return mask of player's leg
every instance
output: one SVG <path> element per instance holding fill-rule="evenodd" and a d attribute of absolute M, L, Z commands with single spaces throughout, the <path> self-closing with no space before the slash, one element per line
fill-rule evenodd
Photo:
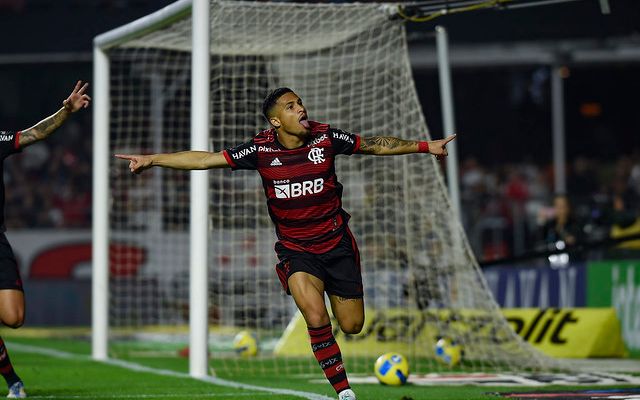
<path fill-rule="evenodd" d="M 0 336 L 0 371 L 7 383 L 9 391 L 7 398 L 22 398 L 26 397 L 23 383 L 13 368 L 3 339 Z"/>
<path fill-rule="evenodd" d="M 361 332 L 364 322 L 364 313 L 363 290 L 359 252 L 354 238 L 348 227 L 339 244 L 329 252 L 322 255 L 325 274 L 325 290 L 329 296 L 333 313 L 342 331 L 349 334 L 355 334 Z M 349 388 L 339 393 L 339 400 L 356 400 L 355 393 Z"/>
<path fill-rule="evenodd" d="M 7 326 L 14 328 L 18 328 L 22 325 L 24 317 L 24 295 L 22 291 L 14 289 L 0 289 L 0 321 Z M 20 378 L 15 372 L 3 339 L 0 336 L 0 373 L 4 378 L 9 389 L 9 398 L 21 398 L 26 397 L 23 384 Z"/>
<path fill-rule="evenodd" d="M 327 260 L 325 288 L 330 300 L 333 313 L 342 331 L 348 334 L 357 334 L 362 330 L 365 314 L 364 309 L 363 290 L 359 251 L 352 233 L 347 229 L 342 240 L 337 247 L 327 254 Z"/>
<path fill-rule="evenodd" d="M 3 234 L 0 234 L 0 322 L 5 325 L 12 328 L 19 328 L 24 323 L 25 307 L 25 303 L 22 282 L 13 251 L 6 238 Z M 6 381 L 9 388 L 8 398 L 22 398 L 26 397 L 23 384 L 21 380 L 15 372 L 8 354 L 4 341 L 0 337 L 0 372 Z"/>
<path fill-rule="evenodd" d="M 342 331 L 348 334 L 359 334 L 363 327 L 365 314 L 364 309 L 364 302 L 362 298 L 351 298 L 334 295 L 329 295 L 333 314 L 334 314 Z"/>
<path fill-rule="evenodd" d="M 21 290 L 13 289 L 0 289 L 0 321 L 5 325 L 11 328 L 19 328 L 24 321 L 24 294 Z M 2 338 L 0 336 L 0 373 L 6 382 L 9 389 L 8 398 L 23 398 L 27 396 L 24 390 L 24 384 L 13 368 L 9 354 Z"/>
<path fill-rule="evenodd" d="M 330 319 L 325 305 L 324 296 L 324 284 L 321 279 L 307 272 L 294 272 L 289 276 L 288 281 L 289 289 L 294 300 L 298 308 L 301 312 L 306 322 L 308 327 L 317 327 L 324 326 L 330 323 Z"/>
<path fill-rule="evenodd" d="M 324 296 L 324 283 L 320 278 L 305 272 L 296 272 L 291 274 L 288 280 L 289 289 L 307 324 L 312 350 L 327 379 L 338 394 L 350 389 L 343 363 L 339 347 L 333 335 L 330 319 L 326 308 Z"/>
<path fill-rule="evenodd" d="M 22 290 L 16 289 L 0 289 L 0 322 L 4 325 L 14 329 L 22 326 L 24 322 L 25 308 L 24 294 Z"/>

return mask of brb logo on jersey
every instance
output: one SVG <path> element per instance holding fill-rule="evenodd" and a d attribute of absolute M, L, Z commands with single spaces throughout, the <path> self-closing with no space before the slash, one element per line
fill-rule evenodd
<path fill-rule="evenodd" d="M 317 179 L 306 181 L 287 184 L 278 184 L 274 185 L 275 193 L 277 198 L 294 198 L 307 195 L 312 194 L 320 193 L 323 189 L 323 185 L 324 181 L 322 178 L 317 178 Z"/>
<path fill-rule="evenodd" d="M 318 164 L 324 162 L 325 160 L 323 152 L 324 152 L 324 148 L 313 147 L 309 152 L 308 157 L 308 159 L 311 161 L 315 164 Z"/>

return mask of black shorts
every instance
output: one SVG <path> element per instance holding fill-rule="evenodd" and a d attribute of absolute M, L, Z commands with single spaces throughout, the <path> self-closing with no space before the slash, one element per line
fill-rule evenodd
<path fill-rule="evenodd" d="M 6 237 L 3 233 L 0 233 L 0 290 L 5 289 L 15 289 L 23 291 L 22 281 L 15 257 L 11 247 Z"/>
<path fill-rule="evenodd" d="M 283 288 L 287 294 L 291 294 L 288 285 L 288 279 L 294 272 L 306 272 L 320 279 L 324 282 L 326 292 L 331 295 L 335 295 L 346 298 L 363 298 L 363 290 L 359 250 L 352 234 L 347 227 L 341 240 L 337 246 L 326 253 L 316 254 L 291 250 L 279 243 L 276 244 L 275 249 L 280 262 L 276 265 L 276 270 Z"/>

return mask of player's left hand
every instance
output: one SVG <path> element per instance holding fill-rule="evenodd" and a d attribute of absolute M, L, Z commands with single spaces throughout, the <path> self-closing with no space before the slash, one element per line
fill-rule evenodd
<path fill-rule="evenodd" d="M 429 142 L 429 153 L 435 155 L 439 161 L 441 160 L 449 154 L 446 148 L 446 144 L 447 144 L 456 138 L 458 136 L 455 134 L 447 137 L 443 139 L 435 140 Z"/>
<path fill-rule="evenodd" d="M 63 106 L 66 110 L 71 112 L 75 112 L 82 108 L 86 108 L 89 106 L 91 99 L 85 92 L 90 83 L 87 82 L 82 85 L 82 81 L 78 81 L 69 97 L 63 101 Z"/>

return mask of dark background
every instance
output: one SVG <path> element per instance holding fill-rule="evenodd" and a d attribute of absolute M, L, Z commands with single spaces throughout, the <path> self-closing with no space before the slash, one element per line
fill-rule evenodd
<path fill-rule="evenodd" d="M 22 129 L 54 110 L 75 79 L 91 80 L 91 54 L 93 37 L 159 9 L 172 2 L 165 0 L 0 0 L 0 89 L 0 120 L 4 129 Z M 457 129 L 461 135 L 458 142 L 461 159 L 472 155 L 487 163 L 500 163 L 518 160 L 525 154 L 540 162 L 549 162 L 550 152 L 540 150 L 550 146 L 550 126 L 549 68 L 544 65 L 457 68 L 454 64 L 453 77 Z M 536 42 L 542 43 L 560 40 L 596 40 L 606 47 L 606 41 L 613 38 L 626 38 L 640 44 L 640 2 L 631 0 L 610 0 L 611 14 L 602 15 L 599 0 L 584 0 L 552 5 L 503 10 L 491 9 L 444 16 L 427 23 L 406 22 L 411 46 L 433 45 L 431 34 L 436 23 L 448 28 L 452 50 L 461 45 L 481 46 L 496 43 Z M 569 159 L 579 155 L 598 157 L 615 157 L 621 153 L 631 153 L 640 147 L 638 113 L 639 63 L 612 63 L 601 65 L 574 65 L 568 59 L 569 75 L 565 83 L 567 151 Z M 415 81 L 431 131 L 435 137 L 442 131 L 437 73 L 434 69 L 415 69 Z M 580 108 L 593 103 L 600 108 L 600 114 L 584 116 Z M 54 62 L 61 54 L 70 56 L 78 62 Z"/>
<path fill-rule="evenodd" d="M 570 50 L 583 47 L 610 50 L 623 40 L 629 50 L 640 52 L 640 0 L 610 0 L 611 14 L 603 15 L 599 0 L 582 0 L 544 6 L 502 10 L 491 9 L 444 16 L 425 23 L 406 22 L 410 52 L 434 46 L 433 30 L 437 24 L 447 27 L 452 54 L 465 48 L 478 50 L 497 45 L 517 47 L 528 42 L 551 47 L 563 41 L 566 51 L 558 51 L 557 65 L 564 66 L 567 169 L 570 185 L 574 174 L 572 166 L 576 160 L 586 160 L 588 173 L 594 176 L 594 184 L 582 189 L 581 195 L 587 195 L 583 216 L 603 215 L 605 211 L 594 212 L 590 205 L 597 195 L 601 209 L 609 207 L 609 195 L 614 189 L 609 182 L 626 180 L 632 165 L 640 161 L 640 57 L 591 63 L 576 62 Z M 547 187 L 536 201 L 548 203 L 553 193 L 551 131 L 550 65 L 541 62 L 486 66 L 452 65 L 452 72 L 461 176 L 466 173 L 467 160 L 474 158 L 496 184 L 482 189 L 482 197 L 471 189 L 469 202 L 480 199 L 478 208 L 490 203 L 485 197 L 496 199 L 499 211 L 482 209 L 465 219 L 465 227 L 471 232 L 476 221 L 498 215 L 507 225 L 500 231 L 501 255 L 512 254 L 513 203 L 523 199 L 509 197 L 510 177 L 534 166 Z M 92 81 L 92 41 L 95 36 L 155 11 L 170 3 L 165 0 L 0 0 L 0 130 L 25 129 L 55 111 L 78 79 Z M 9 228 L 90 228 L 91 146 L 91 112 L 82 112 L 77 115 L 47 142 L 50 159 L 43 164 L 24 168 L 24 155 L 9 161 L 4 181 L 11 186 L 7 201 L 7 224 Z M 433 138 L 442 136 L 442 125 L 437 70 L 433 67 L 415 66 L 414 79 Z M 539 227 L 526 225 L 527 248 L 533 248 L 539 236 L 535 231 Z M 474 247 L 479 256 L 488 236 L 494 237 L 495 233 L 478 233 Z"/>

